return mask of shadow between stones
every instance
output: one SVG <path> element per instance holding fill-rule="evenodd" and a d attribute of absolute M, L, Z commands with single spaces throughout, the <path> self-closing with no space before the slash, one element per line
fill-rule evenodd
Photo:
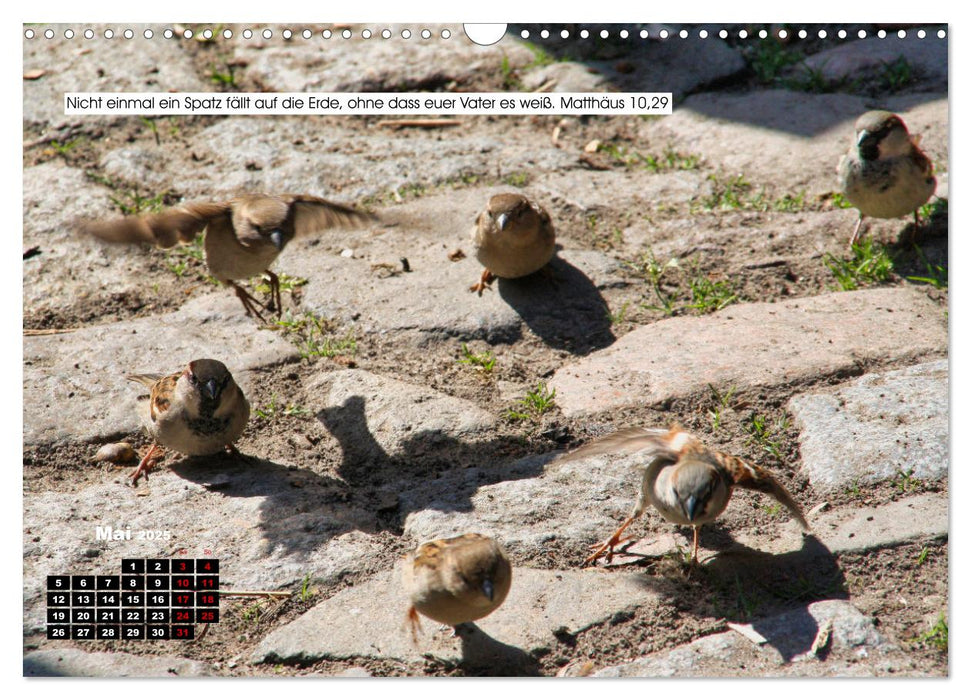
<path fill-rule="evenodd" d="M 515 280 L 500 278 L 497 282 L 498 293 L 505 302 L 516 311 L 526 325 L 550 347 L 577 355 L 584 355 L 611 345 L 616 339 L 611 329 L 608 304 L 592 281 L 578 268 L 556 255 L 545 270 Z"/>
<path fill-rule="evenodd" d="M 404 440 L 396 451 L 401 457 L 389 455 L 368 429 L 364 397 L 355 395 L 348 398 L 339 406 L 328 407 L 318 412 L 315 416 L 337 440 L 343 453 L 339 473 L 352 490 L 377 494 L 386 516 L 385 528 L 399 535 L 407 514 L 431 508 L 444 512 L 468 512 L 474 509 L 471 500 L 480 487 L 501 481 L 524 479 L 540 476 L 543 472 L 544 460 L 519 460 L 518 447 L 506 439 L 465 442 L 438 430 L 421 431 Z"/>
<path fill-rule="evenodd" d="M 373 505 L 356 503 L 353 495 L 348 493 L 347 485 L 336 479 L 304 469 L 299 469 L 252 457 L 246 457 L 245 461 L 227 457 L 222 459 L 202 458 L 187 458 L 169 467 L 180 477 L 201 485 L 210 491 L 220 493 L 228 498 L 247 498 L 262 497 L 259 526 L 271 549 L 280 546 L 287 553 L 313 551 L 326 539 L 354 530 L 373 534 L 381 531 Z"/>

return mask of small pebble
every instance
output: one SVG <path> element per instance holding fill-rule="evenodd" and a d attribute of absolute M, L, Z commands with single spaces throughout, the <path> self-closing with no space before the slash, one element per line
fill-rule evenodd
<path fill-rule="evenodd" d="M 115 464 L 126 464 L 136 462 L 138 459 L 137 455 L 131 445 L 122 441 L 121 443 L 110 443 L 102 446 L 95 455 L 95 461 L 106 461 Z"/>

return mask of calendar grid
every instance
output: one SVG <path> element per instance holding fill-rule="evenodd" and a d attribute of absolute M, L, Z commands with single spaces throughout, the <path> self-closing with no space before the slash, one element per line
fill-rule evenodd
<path fill-rule="evenodd" d="M 47 638 L 81 640 L 193 640 L 197 624 L 219 623 L 219 560 L 210 558 L 200 559 L 177 559 L 122 559 L 119 574 L 99 575 L 51 575 L 47 577 Z"/>

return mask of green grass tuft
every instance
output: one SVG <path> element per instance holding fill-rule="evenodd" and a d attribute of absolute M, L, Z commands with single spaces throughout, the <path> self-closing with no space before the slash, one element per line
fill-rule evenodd
<path fill-rule="evenodd" d="M 524 397 L 516 402 L 524 408 L 520 411 L 512 410 L 507 411 L 507 418 L 517 421 L 528 420 L 537 421 L 541 415 L 551 410 L 555 405 L 555 389 L 550 390 L 543 382 L 539 382 L 535 390 L 528 391 Z"/>
<path fill-rule="evenodd" d="M 838 258 L 830 254 L 824 255 L 824 262 L 836 278 L 841 290 L 852 291 L 869 284 L 877 284 L 890 280 L 893 275 L 893 259 L 888 251 L 887 247 L 875 242 L 866 236 L 851 246 L 852 258 Z"/>
<path fill-rule="evenodd" d="M 495 367 L 496 359 L 492 352 L 487 350 L 485 353 L 477 354 L 471 351 L 468 347 L 466 343 L 462 343 L 461 350 L 463 356 L 457 360 L 461 364 L 467 364 L 484 373 L 491 373 Z"/>

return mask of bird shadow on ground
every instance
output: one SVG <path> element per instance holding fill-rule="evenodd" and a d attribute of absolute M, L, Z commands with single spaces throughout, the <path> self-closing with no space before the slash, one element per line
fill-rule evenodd
<path fill-rule="evenodd" d="M 214 458 L 186 458 L 170 467 L 180 478 L 202 485 L 208 491 L 221 494 L 227 498 L 261 499 L 259 526 L 270 550 L 280 546 L 287 552 L 304 552 L 318 548 L 323 540 L 351 531 L 374 533 L 381 531 L 377 510 L 371 503 L 363 502 L 340 480 L 305 469 L 301 469 L 251 457 L 237 458 L 227 456 Z"/>
<path fill-rule="evenodd" d="M 517 647 L 500 642 L 489 635 L 472 622 L 456 626 L 456 634 L 461 639 L 462 658 L 458 666 L 471 675 L 508 676 L 540 676 L 540 667 L 534 657 Z"/>
<path fill-rule="evenodd" d="M 420 431 L 404 441 L 396 455 L 389 455 L 375 438 L 367 423 L 364 397 L 352 396 L 341 405 L 320 410 L 315 416 L 338 442 L 342 460 L 335 476 L 248 456 L 221 455 L 185 458 L 168 466 L 177 476 L 230 498 L 261 498 L 259 526 L 270 550 L 280 546 L 286 553 L 318 550 L 324 541 L 350 531 L 400 534 L 407 514 L 429 508 L 447 512 L 471 512 L 471 498 L 481 486 L 504 480 L 528 478 L 542 474 L 543 460 L 516 460 L 523 448 L 503 439 L 466 442 L 439 431 Z"/>
<path fill-rule="evenodd" d="M 468 511 L 472 509 L 471 498 L 481 486 L 506 480 L 530 478 L 542 474 L 542 464 L 533 460 L 520 460 L 523 448 L 504 437 L 466 442 L 438 430 L 420 431 L 403 441 L 396 455 L 389 455 L 375 438 L 367 422 L 365 397 L 351 396 L 342 405 L 327 407 L 315 416 L 338 442 L 342 453 L 342 461 L 337 471 L 352 488 L 382 490 L 398 502 L 398 521 L 403 523 L 407 513 L 431 507 L 445 511 Z"/>
<path fill-rule="evenodd" d="M 612 331 L 608 305 L 596 286 L 585 273 L 559 256 L 555 256 L 545 269 L 522 278 L 512 279 L 500 278 L 497 282 L 499 296 L 514 309 L 526 325 L 550 347 L 577 355 L 584 355 L 612 344 L 617 339 Z"/>
<path fill-rule="evenodd" d="M 681 564 L 671 574 L 645 575 L 640 582 L 673 602 L 692 609 L 697 613 L 734 622 L 751 624 L 786 661 L 809 650 L 818 632 L 818 625 L 806 608 L 809 603 L 825 599 L 849 599 L 845 578 L 834 555 L 825 544 L 814 535 L 803 535 L 799 549 L 777 554 L 756 550 L 732 539 L 726 528 L 713 524 L 702 529 L 701 541 L 717 539 L 720 551 L 692 566 Z M 771 617 L 785 611 L 795 631 L 780 632 Z M 730 546 L 722 546 L 726 538 L 732 541 Z M 713 530 L 706 539 L 705 530 Z"/>

